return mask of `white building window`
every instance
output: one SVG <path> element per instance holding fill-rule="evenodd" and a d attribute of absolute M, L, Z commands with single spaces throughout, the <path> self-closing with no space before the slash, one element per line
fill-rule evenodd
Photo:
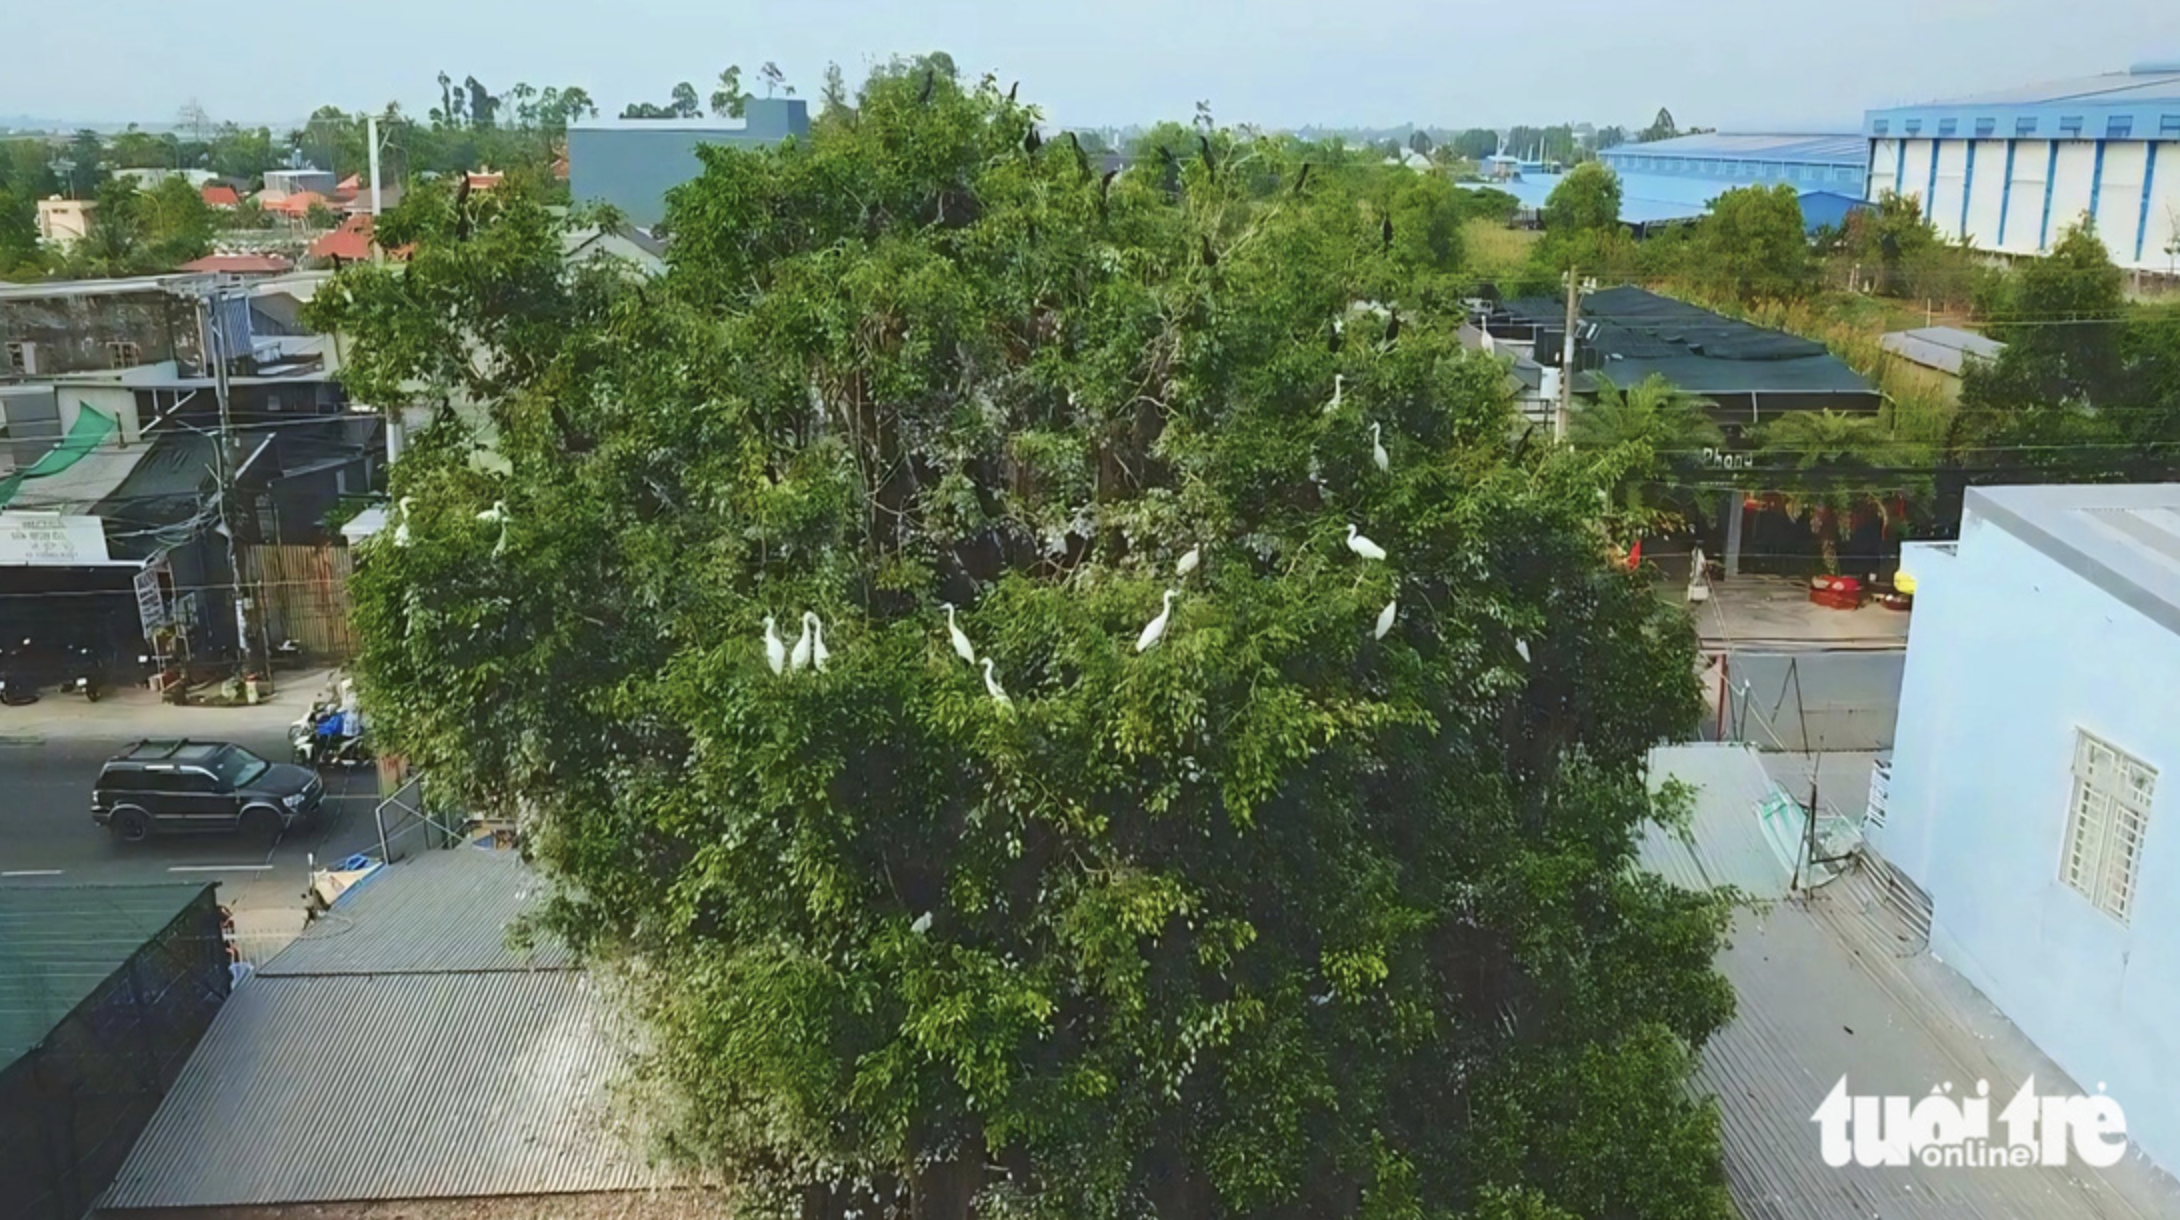
<path fill-rule="evenodd" d="M 2086 732 L 2077 730 L 2077 747 L 2072 770 L 2074 781 L 2061 866 L 2062 879 L 2107 914 L 2124 923 L 2129 921 L 2156 778 L 2156 770 Z"/>

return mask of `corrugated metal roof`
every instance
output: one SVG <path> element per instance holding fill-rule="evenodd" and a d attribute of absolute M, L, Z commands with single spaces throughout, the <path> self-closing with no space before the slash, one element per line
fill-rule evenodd
<path fill-rule="evenodd" d="M 354 1200 L 414 1199 L 631 1190 L 665 1183 L 616 1128 L 611 1100 L 629 1042 L 592 984 L 576 971 L 255 977 L 235 991 L 123 1166 L 101 1206 L 111 1209 L 209 1207 Z"/>
<path fill-rule="evenodd" d="M 1745 1220 L 1837 1220 L 1841 1217 L 1883 1217 L 1887 1220 L 2120 1220 L 2180 1214 L 2180 1188 L 2139 1156 L 2104 1171 L 2077 1164 L 2066 1168 L 1831 1168 L 1822 1161 L 1814 1113 L 1843 1075 L 1852 1094 L 1923 1096 L 1946 1081 L 1971 1094 L 1977 1080 L 1989 1080 L 1994 1106 L 2003 1105 L 2031 1074 L 2045 1096 L 2078 1089 L 1955 973 L 1922 951 L 1868 872 L 1857 870 L 1825 890 L 1741 913 L 1718 964 L 1737 990 L 1737 1016 L 1706 1047 L 1697 1082 L 1719 1098 L 1728 1185 Z"/>
<path fill-rule="evenodd" d="M 206 884 L 180 883 L 137 886 L 62 886 L 45 884 L 0 886 L 0 1064 L 9 1063 L 36 1046 L 68 1014 L 210 887 Z"/>
<path fill-rule="evenodd" d="M 1746 180 L 1716 179 L 1615 170 L 1622 187 L 1621 223 L 1636 225 L 1695 219 L 1707 214 L 1711 202 L 1727 191 L 1755 186 L 1771 186 L 1777 183 Z M 1540 210 L 1565 175 L 1528 174 L 1518 181 L 1467 183 L 1458 184 L 1469 189 L 1494 189 L 1513 195 L 1528 210 Z M 1830 192 L 1806 191 L 1803 196 Z"/>
<path fill-rule="evenodd" d="M 1757 810 L 1775 788 L 1756 750 L 1737 743 L 1703 743 L 1655 748 L 1648 759 L 1653 792 L 1674 778 L 1697 789 L 1692 819 L 1685 834 L 1654 825 L 1647 828 L 1637 852 L 1640 865 L 1680 887 L 1697 891 L 1730 885 L 1754 900 L 1777 899 L 1789 892 L 1790 869 L 1763 833 Z"/>
<path fill-rule="evenodd" d="M 1979 334 L 1951 327 L 1931 327 L 1891 333 L 1881 336 L 1880 348 L 1920 365 L 1956 375 L 1962 372 L 1968 359 L 1995 361 L 2006 345 Z"/>
<path fill-rule="evenodd" d="M 2180 71 L 2115 72 L 2031 84 L 1926 103 L 1931 106 L 2017 106 L 2075 102 L 2091 105 L 2135 105 L 2147 102 L 2180 101 Z"/>
<path fill-rule="evenodd" d="M 1599 159 L 1610 160 L 1623 156 L 1671 156 L 1716 160 L 1756 159 L 1825 164 L 1842 167 L 1861 168 L 1868 164 L 1869 141 L 1859 134 L 1755 134 L 1705 133 L 1640 144 L 1625 144 L 1600 152 Z"/>
<path fill-rule="evenodd" d="M 2047 485 L 1969 488 L 1963 518 L 1990 520 L 2170 631 L 2180 633 L 2180 483 L 2116 485 Z M 1963 527 L 1964 546 L 1974 545 L 1968 528 Z"/>
<path fill-rule="evenodd" d="M 572 962 L 564 947 L 550 941 L 520 953 L 507 945 L 509 927 L 545 897 L 545 884 L 512 853 L 461 846 L 452 850 L 427 852 L 380 870 L 260 969 L 266 975 L 364 974 L 504 971 L 567 968 Z"/>

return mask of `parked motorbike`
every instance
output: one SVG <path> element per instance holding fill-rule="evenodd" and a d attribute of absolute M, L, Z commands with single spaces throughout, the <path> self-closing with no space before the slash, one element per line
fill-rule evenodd
<path fill-rule="evenodd" d="M 316 768 L 335 766 L 354 767 L 368 765 L 372 760 L 360 714 L 344 711 L 338 706 L 321 701 L 313 705 L 311 711 L 290 725 L 289 738 L 296 765 Z"/>
<path fill-rule="evenodd" d="M 29 665 L 32 641 L 26 637 L 17 645 L 12 644 L 0 650 L 0 705 L 22 706 L 37 702 L 37 684 Z"/>
<path fill-rule="evenodd" d="M 102 680 L 96 650 L 87 645 L 77 644 L 69 647 L 62 689 L 67 692 L 82 695 L 90 702 L 97 702 L 102 694 Z"/>

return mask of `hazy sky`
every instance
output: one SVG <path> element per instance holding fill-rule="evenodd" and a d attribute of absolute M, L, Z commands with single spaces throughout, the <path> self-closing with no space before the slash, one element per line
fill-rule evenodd
<path fill-rule="evenodd" d="M 1188 115 L 1197 99 L 1208 99 L 1221 123 L 1488 126 L 1561 120 L 1642 125 L 1664 104 L 1682 122 L 1735 130 L 1852 128 L 1865 108 L 2111 70 L 2148 58 L 2180 58 L 2180 0 L 1846 0 L 1790 4 L 1774 0 L 1046 0 L 710 0 L 376 0 L 328 5 L 232 0 L 0 0 L 0 114 L 83 121 L 165 123 L 192 97 L 218 119 L 289 123 L 328 101 L 353 110 L 397 100 L 418 114 L 437 98 L 435 74 L 475 75 L 496 92 L 515 82 L 584 85 L 610 114 L 632 98 L 663 100 L 674 81 L 691 80 L 702 92 L 724 64 L 777 61 L 804 96 L 814 93 L 827 60 L 840 61 L 854 83 L 872 57 L 944 48 L 970 76 L 991 70 L 1058 123 L 1114 125 Z"/>

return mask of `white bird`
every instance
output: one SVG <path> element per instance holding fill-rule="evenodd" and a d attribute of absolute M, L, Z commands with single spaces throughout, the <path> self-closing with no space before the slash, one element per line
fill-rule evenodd
<path fill-rule="evenodd" d="M 783 640 L 777 634 L 775 616 L 767 615 L 763 619 L 765 628 L 764 641 L 768 664 L 775 674 L 784 674 L 787 662 L 787 650 Z"/>
<path fill-rule="evenodd" d="M 802 615 L 801 634 L 791 653 L 789 664 L 792 671 L 799 672 L 809 665 L 812 657 L 813 643 L 811 624 L 812 615 L 807 611 Z"/>
<path fill-rule="evenodd" d="M 1394 625 L 1397 615 L 1397 597 L 1386 605 L 1377 617 L 1374 635 L 1375 639 L 1382 640 L 1390 631 Z"/>
<path fill-rule="evenodd" d="M 987 656 L 982 661 L 984 683 L 991 698 L 1003 706 L 1011 705 L 1011 701 L 993 674 L 993 660 Z"/>
<path fill-rule="evenodd" d="M 978 659 L 969 640 L 956 624 L 956 609 L 950 602 L 943 605 L 946 614 L 949 634 L 953 650 L 966 662 L 973 666 L 977 664 Z"/>
<path fill-rule="evenodd" d="M 1201 546 L 1196 546 L 1183 555 L 1176 565 L 1177 574 L 1184 577 L 1196 570 L 1201 563 Z"/>
<path fill-rule="evenodd" d="M 504 553 L 508 539 L 507 523 L 510 519 L 510 514 L 504 501 L 495 501 L 491 508 L 482 511 L 477 514 L 477 521 L 489 524 L 498 524 L 500 527 L 498 539 L 492 554 L 495 559 Z"/>
<path fill-rule="evenodd" d="M 1387 558 L 1386 552 L 1377 544 L 1367 537 L 1359 534 L 1357 525 L 1350 523 L 1347 532 L 1347 545 L 1351 551 L 1364 559 L 1382 561 Z"/>
<path fill-rule="evenodd" d="M 1141 632 L 1136 643 L 1136 651 L 1141 654 L 1160 641 L 1166 630 L 1173 601 L 1177 594 L 1177 590 L 1169 589 L 1164 593 L 1162 610 Z"/>
<path fill-rule="evenodd" d="M 830 656 L 829 650 L 824 643 L 822 632 L 822 620 L 813 612 L 805 612 L 804 620 L 812 632 L 811 662 L 815 670 L 823 671 Z"/>
<path fill-rule="evenodd" d="M 911 931 L 918 935 L 926 934 L 933 923 L 933 913 L 928 911 L 918 917 L 911 925 Z"/>
<path fill-rule="evenodd" d="M 1524 663 L 1530 662 L 1531 658 L 1531 654 L 1527 641 L 1518 639 L 1515 643 L 1516 650 Z"/>
<path fill-rule="evenodd" d="M 413 497 L 403 497 L 398 501 L 397 510 L 399 521 L 393 535 L 394 544 L 398 547 L 408 547 L 411 537 L 408 522 Z"/>
<path fill-rule="evenodd" d="M 1380 438 L 1380 424 L 1373 422 L 1372 429 L 1373 444 L 1372 451 L 1372 459 L 1377 468 L 1382 472 L 1389 471 L 1389 456 L 1382 444 Z"/>
<path fill-rule="evenodd" d="M 1324 413 L 1329 415 L 1337 412 L 1341 408 L 1344 391 L 1344 374 L 1336 374 L 1334 395 L 1324 408 Z"/>

